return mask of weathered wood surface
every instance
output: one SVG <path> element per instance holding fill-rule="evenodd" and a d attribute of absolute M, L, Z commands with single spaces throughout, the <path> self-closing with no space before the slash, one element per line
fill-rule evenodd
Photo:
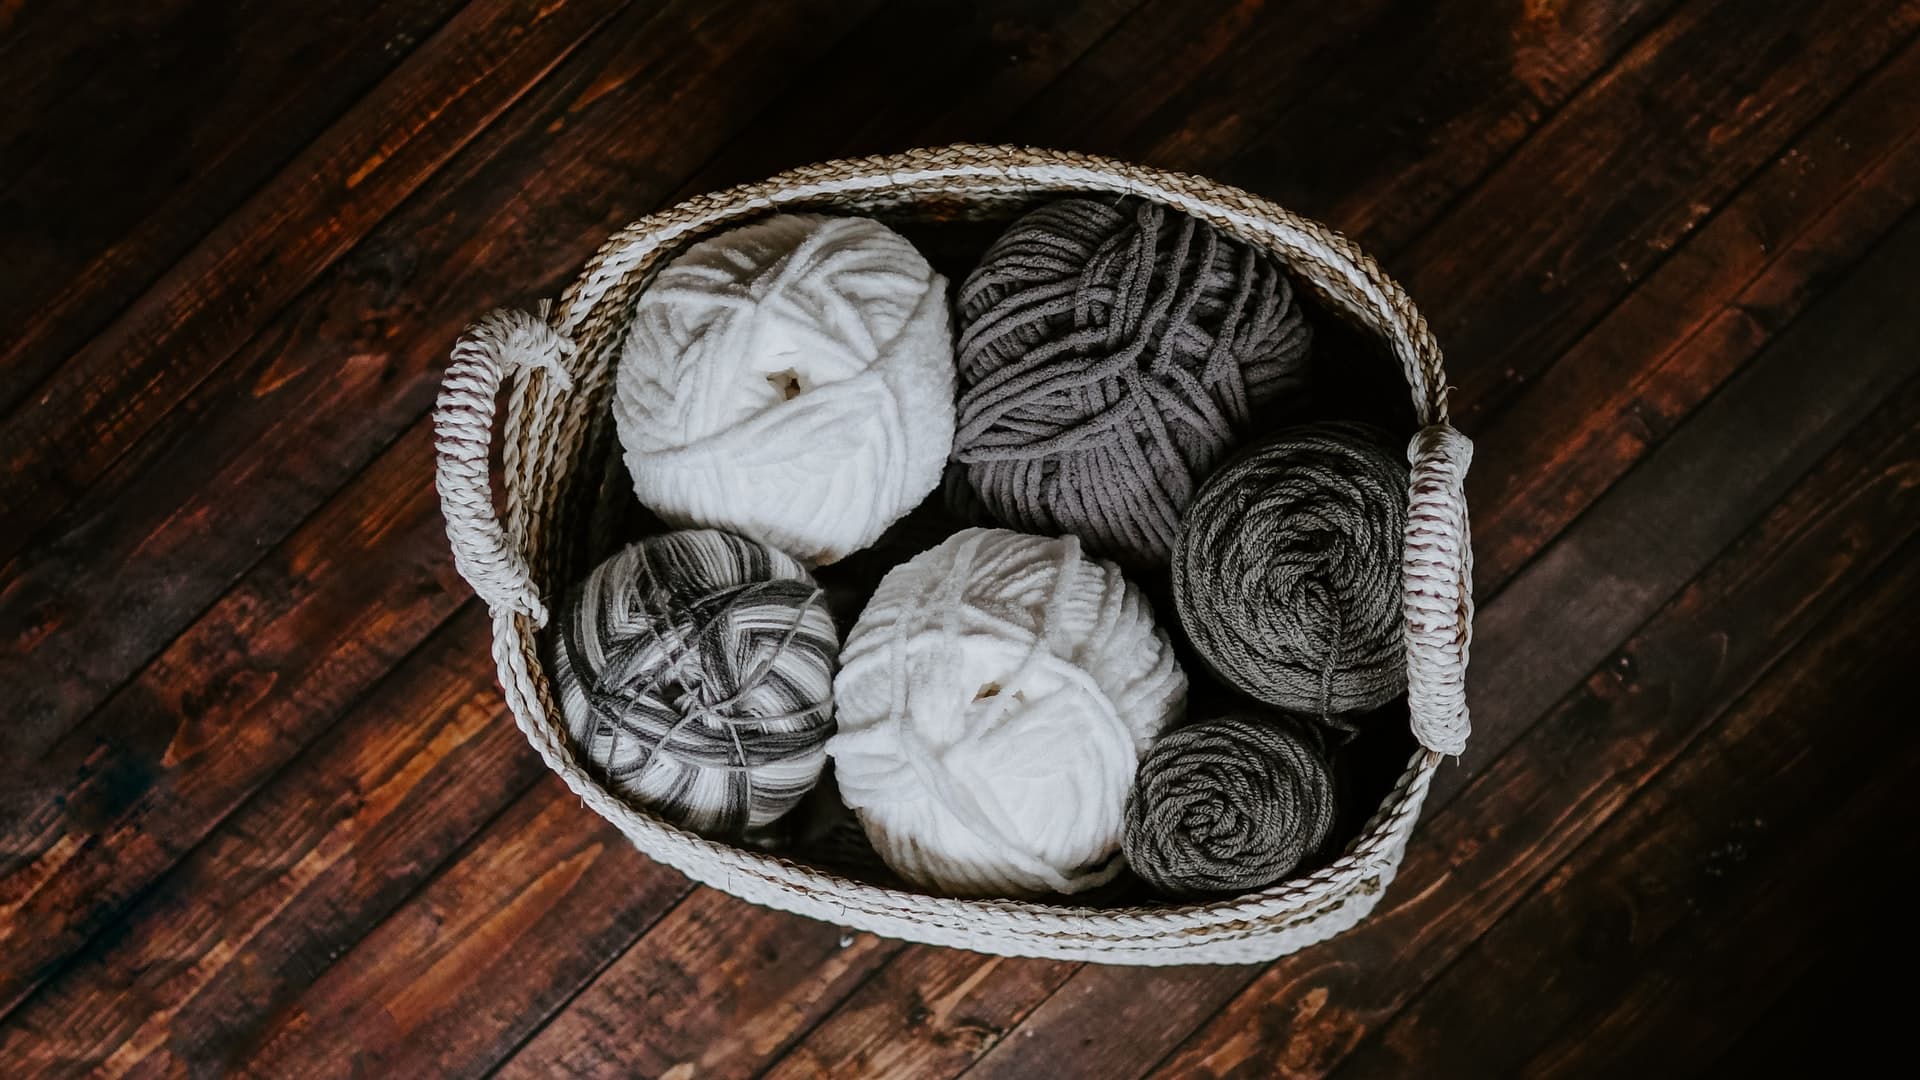
<path fill-rule="evenodd" d="M 25 0 L 0 10 L 0 317 L 0 681 L 10 695 L 0 794 L 0 1071 L 12 1075 L 966 1076 L 1680 1074 L 1812 1058 L 1780 1017 L 1826 1016 L 1858 1044 L 1895 1035 L 1885 1014 L 1838 1009 L 1824 988 L 1866 967 L 1912 837 L 1900 819 L 1916 745 L 1904 700 L 1920 480 L 1920 42 L 1920 4 L 1639 0 L 1192 4 L 1153 0 L 899 4 L 452 0 L 57 5 Z M 1106 152 L 1242 184 L 1352 233 L 1409 286 L 1448 347 L 1456 416 L 1479 446 L 1471 481 L 1480 582 L 1470 751 L 1442 774 L 1400 879 L 1375 919 L 1336 941 L 1267 967 L 1140 971 L 986 957 L 894 943 L 754 908 L 648 862 L 547 776 L 503 715 L 480 614 L 450 567 L 431 490 L 427 412 L 447 344 L 474 313 L 555 293 L 610 229 L 671 200 L 809 160 L 959 139 L 1026 142 Z"/>

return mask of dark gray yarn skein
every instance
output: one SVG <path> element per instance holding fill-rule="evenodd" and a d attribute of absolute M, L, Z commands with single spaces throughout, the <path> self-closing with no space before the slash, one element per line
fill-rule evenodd
<path fill-rule="evenodd" d="M 1324 845 L 1335 817 L 1334 785 L 1322 738 L 1314 727 L 1290 717 L 1235 715 L 1182 728 L 1158 741 L 1140 765 L 1127 809 L 1124 849 L 1130 868 L 1158 891 L 1176 899 L 1257 890 L 1286 876 Z"/>
<path fill-rule="evenodd" d="M 691 530 L 654 537 L 628 547 L 601 565 L 566 601 L 550 650 L 556 692 L 576 748 L 610 788 L 676 824 L 713 837 L 736 840 L 784 815 L 815 785 L 825 764 L 824 743 L 832 733 L 832 680 L 841 642 L 819 589 L 796 560 L 763 544 L 714 530 Z"/>
<path fill-rule="evenodd" d="M 1224 681 L 1257 700 L 1279 708 L 1322 717 L 1375 708 L 1393 699 L 1406 686 L 1401 585 L 1409 471 L 1380 430 L 1352 423 L 1321 423 L 1289 429 L 1241 454 L 1207 481 L 1187 512 L 1173 558 L 1173 590 L 1180 621 L 1197 650 Z"/>
<path fill-rule="evenodd" d="M 1149 201 L 1129 198 L 1112 203 L 1076 198 L 1051 203 L 1024 216 L 997 240 L 961 288 L 958 361 L 963 390 L 954 455 L 987 508 L 1003 522 L 1030 533 L 1078 535 L 1094 551 L 1136 566 L 1164 565 L 1195 485 L 1249 429 L 1254 409 L 1304 386 L 1311 333 L 1281 262 L 1266 252 L 1223 236 L 1201 221 Z"/>

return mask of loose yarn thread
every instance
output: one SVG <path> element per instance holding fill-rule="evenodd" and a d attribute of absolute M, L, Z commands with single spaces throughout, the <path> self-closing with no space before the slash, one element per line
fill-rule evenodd
<path fill-rule="evenodd" d="M 1201 221 L 1150 201 L 1130 198 L 1114 202 L 1067 198 L 1023 216 L 992 246 L 959 293 L 962 330 L 957 354 L 963 388 L 955 449 L 980 497 L 999 520 L 1027 532 L 1079 535 L 1094 552 L 1137 566 L 1165 565 L 1183 511 L 1199 481 L 1250 428 L 1255 409 L 1304 387 L 1311 332 L 1283 266 L 1269 253 L 1225 237 Z"/>
<path fill-rule="evenodd" d="M 1156 890 L 1174 899 L 1236 893 L 1263 887 L 1288 875 L 1325 844 L 1335 817 L 1334 783 L 1322 736 L 1311 725 L 1287 716 L 1231 715 L 1180 729 L 1162 739 L 1142 761 L 1126 813 L 1125 850 L 1129 866 Z"/>
<path fill-rule="evenodd" d="M 819 590 L 805 570 L 789 556 L 760 544 L 715 530 L 670 533 L 631 545 L 605 562 L 568 598 L 551 652 L 556 692 L 577 749 L 610 788 L 667 820 L 708 836 L 737 840 L 783 816 L 816 784 L 825 762 L 824 744 L 832 731 L 832 677 L 840 642 Z"/>
<path fill-rule="evenodd" d="M 1184 710 L 1186 680 L 1142 593 L 1110 563 L 1086 558 L 1076 538 L 1047 539 L 999 529 L 967 529 L 888 573 L 850 633 L 836 685 L 839 731 L 828 744 L 843 798 L 856 812 L 880 857 L 903 878 L 951 896 L 1022 896 L 1082 892 L 1117 875 L 1125 801 L 1141 754 Z"/>
<path fill-rule="evenodd" d="M 903 237 L 871 219 L 783 213 L 697 243 L 663 269 L 639 299 L 617 373 L 613 405 L 619 435 L 639 500 L 671 524 L 714 526 L 758 539 L 814 563 L 827 563 L 868 545 L 937 486 L 952 442 L 954 374 L 945 281 Z"/>
<path fill-rule="evenodd" d="M 1173 592 L 1181 623 L 1197 650 L 1224 681 L 1269 706 L 1325 718 L 1384 705 L 1405 688 L 1404 620 L 1401 605 L 1402 556 L 1407 515 L 1407 466 L 1390 452 L 1386 433 L 1363 425 L 1335 421 L 1292 428 L 1246 451 L 1209 478 L 1188 509 L 1173 558 Z"/>

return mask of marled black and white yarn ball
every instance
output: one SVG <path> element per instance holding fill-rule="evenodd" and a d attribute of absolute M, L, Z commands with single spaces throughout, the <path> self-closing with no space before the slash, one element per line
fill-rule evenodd
<path fill-rule="evenodd" d="M 610 789 L 674 823 L 715 838 L 736 839 L 783 816 L 816 784 L 825 762 L 824 743 L 832 733 L 832 681 L 841 642 L 818 587 L 796 560 L 762 544 L 710 529 L 670 533 L 634 544 L 602 564 L 566 601 L 551 646 L 556 691 L 577 750 Z"/>

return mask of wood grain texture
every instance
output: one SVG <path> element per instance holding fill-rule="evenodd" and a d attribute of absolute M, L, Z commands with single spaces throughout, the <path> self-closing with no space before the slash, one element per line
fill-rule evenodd
<path fill-rule="evenodd" d="M 88 6 L 66 18 L 46 19 L 8 43 L 0 99 L 10 102 L 0 140 L 0 215 L 9 257 L 0 269 L 0 322 L 11 329 L 0 357 L 0 414 L 15 407 L 67 357 L 397 65 L 459 9 L 461 0 L 409 0 L 403 3 L 335 0 L 305 6 L 313 34 L 290 36 L 275 22 L 268 3 L 177 2 Z"/>
<path fill-rule="evenodd" d="M 302 8 L 179 0 L 82 6 L 0 1 L 0 316 L 0 683 L 13 690 L 0 788 L 0 1069 L 5 1075 L 1026 1076 L 1736 1073 L 1813 1056 L 1780 1020 L 1815 1015 L 1865 1041 L 1868 1027 L 1821 996 L 1878 955 L 1855 910 L 1893 910 L 1891 889 L 1834 889 L 1874 853 L 1913 847 L 1893 826 L 1916 750 L 1891 692 L 1911 660 L 1920 337 L 1909 295 L 1920 270 L 1920 4 L 1653 0 L 1177 4 L 1171 0 L 762 4 L 656 0 L 328 0 Z M 1021 141 L 1112 153 L 1238 183 L 1353 233 L 1414 291 L 1448 347 L 1456 415 L 1479 446 L 1471 482 L 1482 598 L 1473 672 L 1474 743 L 1441 780 L 1381 913 L 1347 936 L 1264 968 L 1105 969 L 906 946 L 749 906 L 646 861 L 546 775 L 503 713 L 482 618 L 445 556 L 425 419 L 448 341 L 477 312 L 558 292 L 607 231 L 665 202 L 811 160 L 957 139 Z"/>
<path fill-rule="evenodd" d="M 9 555 L 245 342 L 274 314 L 623 4 L 623 0 L 579 0 L 543 4 L 528 0 L 479 0 L 446 24 L 321 137 L 307 147 L 100 333 L 58 367 L 30 398 L 0 421 L 0 512 L 12 525 L 0 555 Z"/>

